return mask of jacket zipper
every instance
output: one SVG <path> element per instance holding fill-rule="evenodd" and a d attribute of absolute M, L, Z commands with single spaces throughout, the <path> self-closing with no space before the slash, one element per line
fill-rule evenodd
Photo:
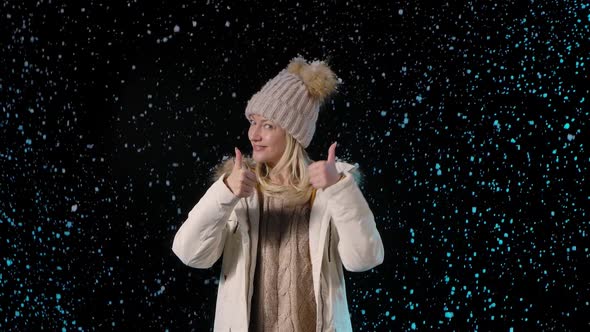
<path fill-rule="evenodd" d="M 250 324 L 249 309 L 251 304 L 249 295 L 250 289 L 250 273 L 252 261 L 252 255 L 248 254 L 248 260 L 246 269 L 246 273 L 248 276 L 248 284 L 246 288 L 246 299 L 247 305 L 246 312 L 248 320 L 247 324 Z M 244 200 L 246 207 L 247 224 L 248 230 L 247 235 L 250 240 L 249 242 L 252 247 L 252 243 L 250 235 L 251 227 L 252 225 L 250 221 L 249 214 L 249 206 L 246 199 Z M 258 223 L 260 224 L 261 219 L 263 210 L 262 201 L 262 196 L 257 187 L 257 193 L 259 200 L 259 218 Z M 258 253 L 256 251 L 255 255 Z M 231 332 L 231 328 L 230 331 Z"/>
<path fill-rule="evenodd" d="M 328 249 L 328 260 L 330 263 L 331 259 L 331 228 L 331 219 L 329 223 L 329 227 L 328 234 L 329 232 Z"/>
<path fill-rule="evenodd" d="M 232 233 L 235 234 L 235 232 L 236 232 L 238 228 L 240 223 L 238 222 L 240 221 L 236 221 L 236 226 L 233 231 Z"/>
<path fill-rule="evenodd" d="M 247 323 L 248 327 L 250 323 L 249 320 L 250 318 L 248 313 L 250 305 L 250 300 L 249 296 L 250 288 L 250 274 L 252 259 L 251 251 L 252 243 L 250 235 L 251 228 L 252 224 L 249 217 L 249 206 L 246 198 L 244 201 L 246 205 L 246 209 L 247 223 L 248 231 L 246 235 L 249 239 L 250 248 L 247 250 L 250 252 L 243 254 L 247 255 L 248 259 L 246 266 L 246 272 L 248 282 L 246 286 L 246 302 L 247 306 L 246 307 Z"/>
<path fill-rule="evenodd" d="M 324 316 L 323 309 L 323 304 L 322 289 L 321 280 L 320 281 L 319 293 L 320 297 L 320 308 L 321 306 L 320 314 L 320 318 L 319 316 L 320 322 L 320 329 L 318 330 L 322 331 L 323 329 L 323 314 Z M 320 278 L 321 279 L 321 275 Z"/>

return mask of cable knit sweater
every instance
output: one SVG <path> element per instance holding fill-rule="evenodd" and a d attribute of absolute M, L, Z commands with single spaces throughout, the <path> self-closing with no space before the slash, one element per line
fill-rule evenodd
<path fill-rule="evenodd" d="M 309 203 L 293 207 L 286 206 L 281 198 L 263 196 L 263 215 L 259 230 L 259 242 L 257 264 L 255 271 L 250 331 L 315 331 L 316 323 L 316 307 L 312 277 L 312 267 L 310 257 L 308 232 L 310 208 Z"/>

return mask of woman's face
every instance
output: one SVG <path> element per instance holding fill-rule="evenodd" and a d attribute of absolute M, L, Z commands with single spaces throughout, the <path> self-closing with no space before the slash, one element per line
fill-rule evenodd
<path fill-rule="evenodd" d="M 276 165 L 280 159 L 286 147 L 286 134 L 285 130 L 271 121 L 266 119 L 263 117 L 253 113 L 249 118 L 250 125 L 248 133 L 248 137 L 253 147 L 253 159 L 258 163 L 266 163 L 272 167 Z"/>

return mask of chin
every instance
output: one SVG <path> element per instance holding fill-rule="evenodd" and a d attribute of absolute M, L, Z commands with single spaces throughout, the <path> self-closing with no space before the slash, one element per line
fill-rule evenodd
<path fill-rule="evenodd" d="M 263 163 L 267 161 L 265 157 L 255 154 L 253 154 L 252 160 L 253 158 L 255 162 L 256 160 L 256 163 Z"/>
<path fill-rule="evenodd" d="M 264 164 L 262 163 L 270 164 L 273 162 L 267 158 L 266 158 L 262 156 L 254 156 L 253 158 L 256 163 L 259 164 Z"/>

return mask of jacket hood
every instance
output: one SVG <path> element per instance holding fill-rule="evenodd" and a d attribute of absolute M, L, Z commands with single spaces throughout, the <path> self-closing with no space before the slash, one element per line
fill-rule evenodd
<path fill-rule="evenodd" d="M 219 179 L 220 176 L 225 173 L 231 173 L 235 163 L 235 159 L 231 157 L 223 157 L 223 159 L 221 162 L 214 166 L 211 175 L 211 182 L 214 182 Z M 243 162 L 250 170 L 254 171 L 256 164 L 255 160 L 253 158 L 243 155 Z"/>
<path fill-rule="evenodd" d="M 212 183 L 218 180 L 220 176 L 226 173 L 231 173 L 234 166 L 234 157 L 224 157 L 222 161 L 213 167 L 210 180 Z M 350 168 L 348 171 L 352 176 L 357 184 L 360 186 L 363 184 L 364 178 L 364 174 L 362 173 L 358 164 L 351 164 L 346 162 L 340 161 L 336 161 L 337 167 L 340 163 L 342 167 L 346 169 Z M 254 171 L 256 165 L 256 161 L 252 158 L 244 155 L 243 158 L 243 162 L 250 170 Z"/>

